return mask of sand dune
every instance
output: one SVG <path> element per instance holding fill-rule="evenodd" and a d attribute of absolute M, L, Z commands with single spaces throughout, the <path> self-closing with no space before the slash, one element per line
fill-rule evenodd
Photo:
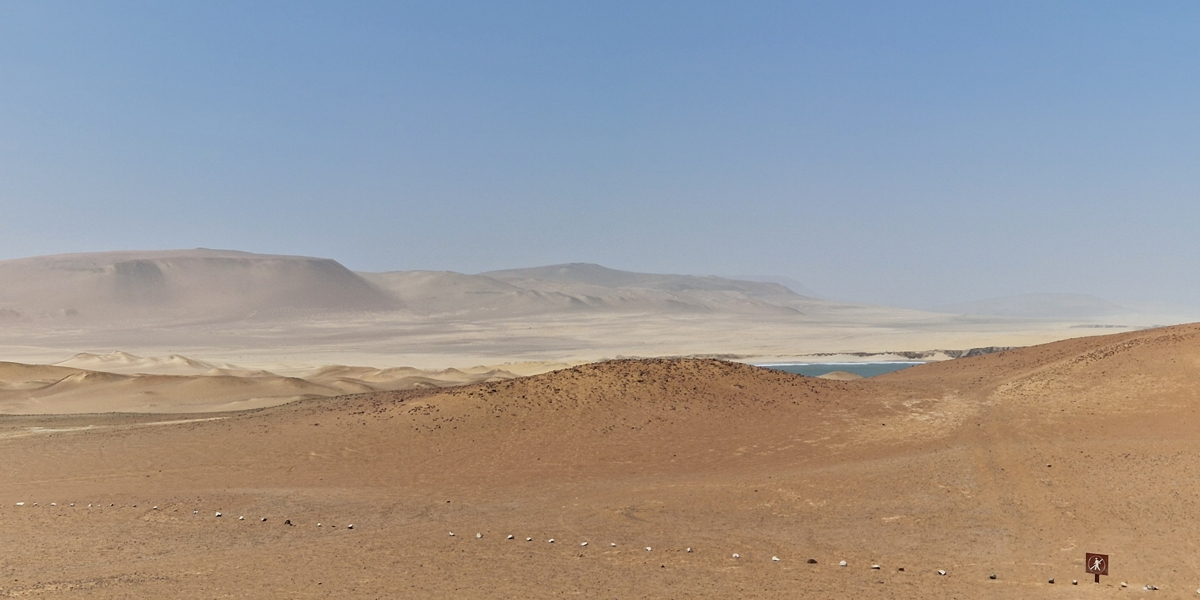
<path fill-rule="evenodd" d="M 1154 584 L 1165 598 L 1192 595 L 1200 585 L 1197 434 L 1200 429 L 1200 325 L 1067 341 L 921 366 L 866 380 L 831 382 L 713 360 L 622 360 L 586 365 L 536 376 L 441 390 L 414 390 L 318 399 L 204 420 L 129 415 L 13 416 L 0 418 L 0 509 L 7 543 L 0 546 L 0 592 L 14 595 L 82 593 L 92 597 L 207 597 L 236 593 L 332 597 L 397 596 L 826 597 L 959 598 L 1141 597 L 1143 585 Z M 1095 587 L 1082 572 L 1085 550 L 1112 554 L 1112 575 Z M 6 365 L 0 369 L 36 376 L 60 372 Z M 328 370 L 329 375 L 370 376 L 369 372 Z"/>
<path fill-rule="evenodd" d="M 164 358 L 154 357 L 142 357 L 120 351 L 115 351 L 106 354 L 80 353 L 55 365 L 60 366 L 113 373 L 175 375 L 196 375 L 235 369 L 232 365 L 221 365 L 189 358 L 179 355 L 171 355 Z"/>
<path fill-rule="evenodd" d="M 301 399 L 377 391 L 436 388 L 516 378 L 516 374 L 499 368 L 481 367 L 463 370 L 455 369 L 426 370 L 404 367 L 386 369 L 332 365 L 298 376 L 282 376 L 268 371 L 248 369 L 228 364 L 220 364 L 174 355 L 165 358 L 147 357 L 117 351 L 107 354 L 81 354 L 55 365 L 47 366 L 0 362 L 0 414 L 60 414 L 113 412 L 180 413 L 214 412 L 274 406 Z"/>

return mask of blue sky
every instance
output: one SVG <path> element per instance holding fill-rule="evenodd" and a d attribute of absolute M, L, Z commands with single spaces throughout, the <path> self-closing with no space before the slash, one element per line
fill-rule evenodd
<path fill-rule="evenodd" d="M 467 272 L 575 261 L 653 272 L 784 275 L 833 297 L 917 307 L 1002 295 L 1037 292 L 1089 293 L 1112 299 L 1198 304 L 1200 249 L 1200 4 L 1188 2 L 639 2 L 468 3 L 332 2 L 4 3 L 0 11 L 0 258 L 83 251 L 204 247 L 332 257 L 358 270 L 441 269 Z"/>

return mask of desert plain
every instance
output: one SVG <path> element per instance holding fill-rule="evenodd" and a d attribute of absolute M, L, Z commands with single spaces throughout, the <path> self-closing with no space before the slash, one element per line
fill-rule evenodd
<path fill-rule="evenodd" d="M 424 272 L 356 274 L 331 261 L 212 251 L 56 256 L 1 262 L 0 465 L 0 597 L 161 598 L 631 597 L 966 598 L 1192 597 L 1200 586 L 1200 325 L 1156 327 L 1158 316 L 1123 314 L 1033 318 L 911 311 L 815 299 L 773 284 L 723 278 L 633 274 L 580 264 L 477 275 Z M 845 381 L 791 375 L 750 364 L 786 360 L 854 360 L 912 356 L 931 362 L 883 376 Z M 1084 571 L 1084 552 L 1109 553 L 1111 574 L 1096 585 Z"/>

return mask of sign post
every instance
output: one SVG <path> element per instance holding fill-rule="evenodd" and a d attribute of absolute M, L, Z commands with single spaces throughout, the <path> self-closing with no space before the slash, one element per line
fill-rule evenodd
<path fill-rule="evenodd" d="M 1095 583 L 1100 583 L 1100 575 L 1108 576 L 1109 559 L 1108 555 L 1104 554 L 1089 553 L 1085 553 L 1085 570 L 1095 576 Z"/>

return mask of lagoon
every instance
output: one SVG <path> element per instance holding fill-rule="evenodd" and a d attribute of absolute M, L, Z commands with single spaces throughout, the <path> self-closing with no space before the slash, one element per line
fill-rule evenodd
<path fill-rule="evenodd" d="M 852 373 L 864 377 L 871 377 L 904 369 L 925 363 L 920 361 L 890 361 L 886 362 L 846 362 L 812 363 L 762 364 L 756 366 L 802 375 L 814 377 L 837 371 Z"/>

